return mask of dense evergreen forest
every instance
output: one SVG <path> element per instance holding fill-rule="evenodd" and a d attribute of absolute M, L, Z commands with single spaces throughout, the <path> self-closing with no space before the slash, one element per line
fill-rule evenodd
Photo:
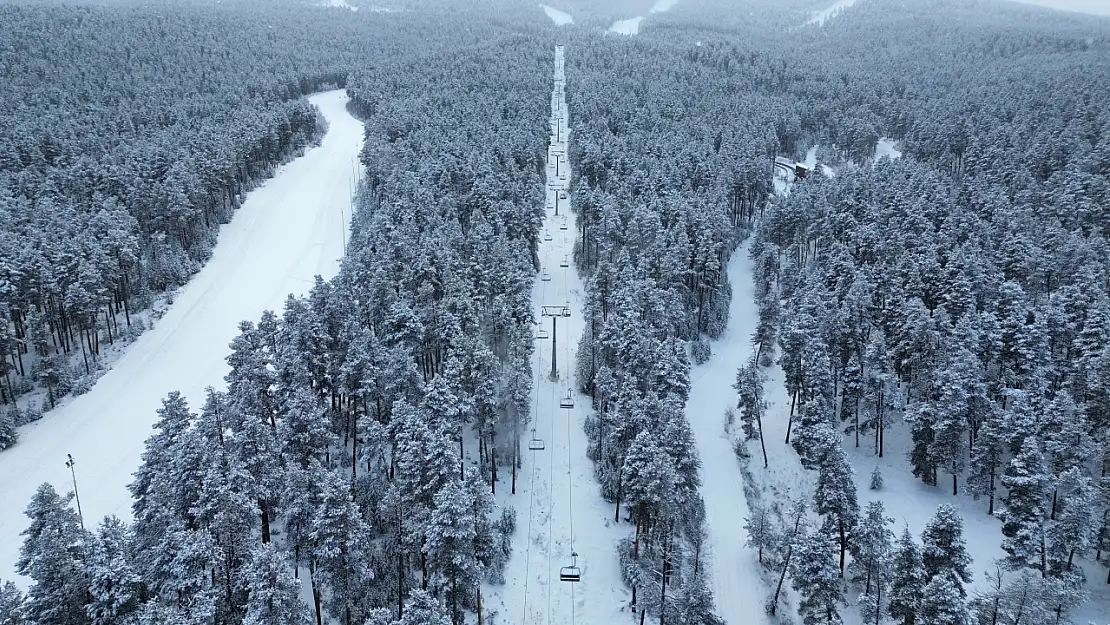
<path fill-rule="evenodd" d="M 352 112 L 366 123 L 365 170 L 340 275 L 239 326 L 226 386 L 193 408 L 169 388 L 131 489 L 133 522 L 81 518 L 67 495 L 44 483 L 26 509 L 29 522 L 17 569 L 31 584 L 0 586 L 0 625 L 232 624 L 453 625 L 487 619 L 482 588 L 503 583 L 519 517 L 494 497 L 515 492 L 533 390 L 533 285 L 542 223 L 553 44 L 565 43 L 573 208 L 578 219 L 573 264 L 587 286 L 574 384 L 593 401 L 585 427 L 597 488 L 628 537 L 613 546 L 637 621 L 716 625 L 700 455 L 686 414 L 694 365 L 707 362 L 730 321 L 730 259 L 750 254 L 759 318 L 753 360 L 736 375 L 737 417 L 754 450 L 736 448 L 748 471 L 768 463 L 763 421 L 770 393 L 786 396 L 790 452 L 813 479 L 813 491 L 759 502 L 728 531 L 748 541 L 770 586 L 751 614 L 812 624 L 851 622 L 937 625 L 1066 623 L 1110 565 L 1110 350 L 1110 222 L 1110 24 L 984 0 L 864 0 L 824 26 L 803 26 L 814 2 L 690 0 L 652 18 L 635 38 L 602 35 L 596 24 L 632 2 L 590 12 L 587 24 L 554 31 L 540 10 L 491 0 L 462 6 L 415 0 L 378 12 L 245 2 L 225 6 L 0 4 L 0 128 L 0 391 L 0 402 L 13 405 L 37 384 L 48 390 L 47 405 L 94 382 L 103 346 L 141 332 L 140 312 L 199 270 L 245 194 L 326 132 L 305 94 L 345 87 Z M 919 536 L 895 531 L 882 501 L 860 505 L 852 461 L 884 454 L 885 437 L 903 425 L 911 444 L 903 471 L 955 498 L 968 492 L 1001 521 L 1002 561 L 972 563 L 958 508 L 941 505 Z M 812 146 L 835 172 L 775 186 L 774 158 L 800 159 Z M 17 443 L 17 429 L 42 407 L 0 408 L 0 449 Z M 872 162 L 881 136 L 899 141 L 900 160 Z M 990 587 L 971 583 L 990 567 Z"/>
<path fill-rule="evenodd" d="M 5 85 L 0 100 L 0 256 L 0 320 L 0 372 L 0 405 L 8 404 L 38 383 L 49 391 L 43 406 L 25 404 L 22 411 L 1 407 L 5 423 L 23 423 L 73 389 L 84 390 L 95 380 L 102 346 L 132 338 L 144 325 L 134 314 L 148 307 L 158 294 L 182 285 L 209 256 L 220 225 L 230 219 L 245 193 L 322 134 L 317 114 L 300 96 L 326 88 L 342 88 L 353 70 L 434 53 L 441 46 L 479 41 L 481 33 L 460 31 L 447 40 L 439 35 L 451 16 L 424 13 L 402 16 L 386 13 L 367 16 L 277 3 L 261 12 L 251 3 L 222 8 L 181 6 L 72 6 L 48 4 L 0 4 L 0 71 Z"/>

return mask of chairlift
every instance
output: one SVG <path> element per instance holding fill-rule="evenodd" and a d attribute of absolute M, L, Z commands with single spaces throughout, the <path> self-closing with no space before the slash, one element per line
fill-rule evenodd
<path fill-rule="evenodd" d="M 549 232 L 545 232 L 544 237 L 544 241 L 552 241 L 552 237 L 550 233 Z"/>
<path fill-rule="evenodd" d="M 570 266 L 569 265 L 568 259 L 565 255 L 560 262 L 560 267 L 561 267 L 565 268 Z"/>
<path fill-rule="evenodd" d="M 543 272 L 541 276 L 541 281 L 551 281 L 551 275 L 547 272 Z"/>
<path fill-rule="evenodd" d="M 562 397 L 560 401 L 560 407 L 569 409 L 574 407 L 574 403 L 572 390 L 568 388 L 566 392 Z"/>
<path fill-rule="evenodd" d="M 560 230 L 564 231 L 568 229 L 568 225 L 565 219 L 561 222 L 560 226 Z"/>
<path fill-rule="evenodd" d="M 576 563 L 578 554 L 576 552 L 572 552 L 572 565 L 560 568 L 560 581 L 569 582 L 580 582 L 581 578 L 581 573 L 579 568 Z"/>
<path fill-rule="evenodd" d="M 532 451 L 539 451 L 545 449 L 545 445 L 543 440 L 536 437 L 534 428 L 532 428 L 532 436 L 528 443 L 528 449 Z"/>
<path fill-rule="evenodd" d="M 545 329 L 541 328 L 536 332 L 535 338 L 541 340 L 550 338 L 550 336 Z"/>

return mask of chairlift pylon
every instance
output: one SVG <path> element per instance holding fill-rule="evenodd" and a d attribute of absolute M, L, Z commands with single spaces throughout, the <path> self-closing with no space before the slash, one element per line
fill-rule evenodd
<path fill-rule="evenodd" d="M 560 581 L 569 582 L 580 582 L 581 578 L 581 573 L 579 568 L 577 565 L 577 558 L 578 554 L 576 552 L 572 552 L 572 563 L 570 566 L 562 567 L 560 570 Z"/>

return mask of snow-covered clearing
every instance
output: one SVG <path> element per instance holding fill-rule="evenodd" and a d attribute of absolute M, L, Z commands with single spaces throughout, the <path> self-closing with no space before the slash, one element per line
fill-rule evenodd
<path fill-rule="evenodd" d="M 0 578 L 14 579 L 14 568 L 27 519 L 22 514 L 38 485 L 47 481 L 63 492 L 72 487 L 65 454 L 74 455 L 80 499 L 86 525 L 93 526 L 106 514 L 130 518 L 130 497 L 125 485 L 130 483 L 162 398 L 171 390 L 180 390 L 198 410 L 207 386 L 221 387 L 228 368 L 225 359 L 240 320 L 256 320 L 265 308 L 280 311 L 288 292 L 306 292 L 317 273 L 329 278 L 336 273 L 346 238 L 352 188 L 358 171 L 354 164 L 363 140 L 362 124 L 346 111 L 347 93 L 338 90 L 310 96 L 330 125 L 321 145 L 278 169 L 274 177 L 250 193 L 232 221 L 221 230 L 219 241 L 208 264 L 176 295 L 176 302 L 154 327 L 139 338 L 87 394 L 75 398 L 22 430 L 19 443 L 0 455 L 0 501 L 5 501 L 0 517 Z"/>
<path fill-rule="evenodd" d="M 823 10 L 814 12 L 807 24 L 815 24 L 819 26 L 824 26 L 825 22 L 835 16 L 843 10 L 855 4 L 857 0 L 837 0 L 832 5 Z"/>
<path fill-rule="evenodd" d="M 640 25 L 644 18 L 643 15 L 628 19 L 617 21 L 609 28 L 608 32 L 610 32 L 629 36 L 638 34 Z"/>
<path fill-rule="evenodd" d="M 879 139 L 876 146 L 875 157 L 876 162 L 885 157 L 894 160 L 902 157 L 902 152 L 896 148 L 896 142 L 892 139 L 883 137 Z"/>
<path fill-rule="evenodd" d="M 660 13 L 668 11 L 677 4 L 678 0 L 657 0 L 650 10 L 650 14 Z"/>
<path fill-rule="evenodd" d="M 754 351 L 750 338 L 755 329 L 759 314 L 754 298 L 751 263 L 746 243 L 734 252 L 727 269 L 733 292 L 729 314 L 729 323 L 723 336 L 712 344 L 714 354 L 707 363 L 693 367 L 691 374 L 691 394 L 686 406 L 686 414 L 694 434 L 703 467 L 701 493 L 705 502 L 713 593 L 718 613 L 728 624 L 743 625 L 768 622 L 763 607 L 766 597 L 754 552 L 745 547 L 746 536 L 742 528 L 743 520 L 749 513 L 746 499 L 741 486 L 744 482 L 741 467 L 724 429 L 725 409 L 735 404 L 735 394 L 731 389 L 738 368 L 747 362 Z"/>
<path fill-rule="evenodd" d="M 561 26 L 574 23 L 573 16 L 568 13 L 544 4 L 540 4 L 545 13 L 552 19 L 557 26 Z"/>
<path fill-rule="evenodd" d="M 324 6 L 344 8 L 348 9 L 352 11 L 358 11 L 358 7 L 350 4 L 345 1 L 347 0 L 327 0 L 324 4 Z"/>
<path fill-rule="evenodd" d="M 644 15 L 617 21 L 607 31 L 629 36 L 638 34 L 641 23 L 644 19 Z M 654 14 L 666 12 L 673 8 L 678 2 L 678 0 L 657 0 L 649 11 L 649 14 Z"/>
<path fill-rule="evenodd" d="M 617 623 L 631 596 L 621 579 L 615 545 L 628 531 L 612 522 L 613 509 L 601 498 L 586 451 L 587 440 L 582 424 L 590 411 L 590 398 L 571 390 L 574 406 L 570 410 L 559 405 L 571 387 L 577 345 L 584 328 L 582 313 L 583 286 L 571 261 L 576 225 L 568 200 L 562 197 L 570 182 L 567 154 L 568 119 L 564 92 L 563 47 L 556 47 L 555 85 L 552 99 L 551 142 L 548 153 L 546 215 L 539 251 L 542 272 L 533 289 L 533 304 L 537 321 L 534 405 L 532 420 L 536 438 L 543 441 L 543 450 L 529 450 L 525 442 L 516 495 L 508 495 L 508 488 L 498 488 L 499 503 L 517 508 L 517 528 L 513 538 L 513 554 L 505 570 L 505 585 L 485 587 L 485 607 L 498 615 L 490 620 L 500 624 L 551 625 Z M 560 582 L 560 568 L 571 565 L 576 552 L 581 582 Z M 554 336 L 551 317 L 542 316 L 543 307 L 569 307 L 571 317 L 556 317 Z M 558 380 L 550 379 L 553 345 L 557 356 Z"/>

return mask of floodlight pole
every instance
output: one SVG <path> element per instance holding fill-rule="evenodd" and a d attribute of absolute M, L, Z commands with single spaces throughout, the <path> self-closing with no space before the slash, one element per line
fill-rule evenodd
<path fill-rule="evenodd" d="M 71 454 L 67 454 L 66 466 L 70 468 L 76 502 L 78 510 L 79 518 L 82 527 L 84 530 L 83 516 L 78 491 L 75 473 L 75 462 Z"/>

